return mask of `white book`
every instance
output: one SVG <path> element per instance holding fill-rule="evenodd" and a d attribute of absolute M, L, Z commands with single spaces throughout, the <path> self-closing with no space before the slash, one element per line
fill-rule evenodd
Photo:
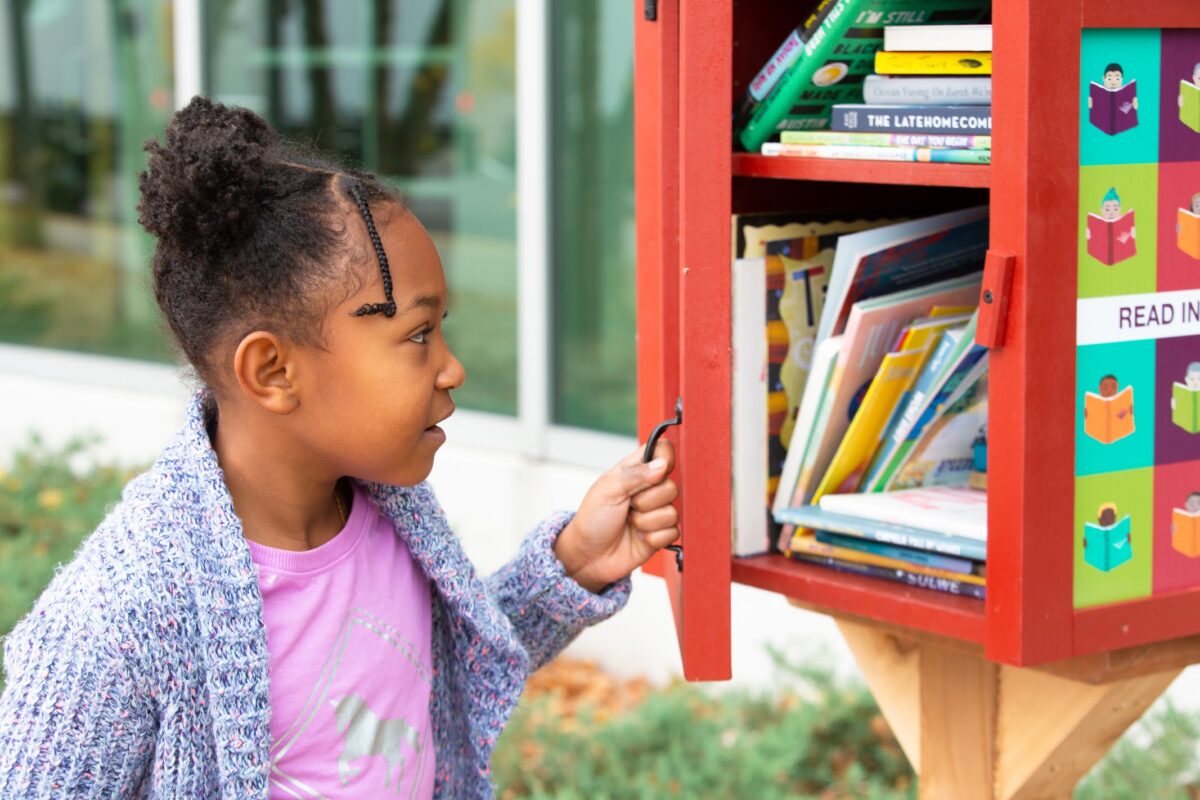
<path fill-rule="evenodd" d="M 766 258 L 735 259 L 732 266 L 731 305 L 732 385 L 731 389 L 732 515 L 731 549 L 734 555 L 752 555 L 767 551 L 768 442 L 767 375 L 768 350 L 766 334 Z"/>
<path fill-rule="evenodd" d="M 915 76 L 867 75 L 863 85 L 864 104 L 903 105 L 990 105 L 992 100 L 992 80 L 990 76 L 955 75 L 951 76 Z"/>
<path fill-rule="evenodd" d="M 987 52 L 992 50 L 992 25 L 926 25 L 924 26 L 886 26 L 884 30 L 884 39 L 883 50 L 894 52 L 949 52 L 964 51 Z"/>
<path fill-rule="evenodd" d="M 954 487 L 925 487 L 891 492 L 826 495 L 819 502 L 820 508 L 824 511 L 915 528 L 951 536 L 959 536 L 982 541 L 987 540 L 987 491 Z"/>

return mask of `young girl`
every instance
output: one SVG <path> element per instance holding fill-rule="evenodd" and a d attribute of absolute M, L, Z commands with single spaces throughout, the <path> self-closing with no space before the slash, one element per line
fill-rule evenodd
<path fill-rule="evenodd" d="M 258 115 L 198 98 L 175 115 L 141 178 L 140 222 L 158 239 L 153 264 L 155 296 L 174 335 L 204 385 L 188 409 L 186 424 L 149 472 L 131 481 L 119 502 L 4 643 L 6 687 L 0 701 L 0 797 L 313 798 L 488 797 L 490 755 L 531 671 L 558 653 L 580 630 L 617 612 L 629 597 L 629 573 L 677 536 L 672 447 L 662 441 L 649 465 L 633 454 L 597 480 L 575 514 L 551 516 L 527 537 L 514 560 L 486 581 L 476 575 L 425 480 L 445 436 L 438 425 L 454 411 L 451 393 L 466 376 L 442 335 L 448 292 L 437 252 L 421 224 L 380 180 L 286 148 Z"/>

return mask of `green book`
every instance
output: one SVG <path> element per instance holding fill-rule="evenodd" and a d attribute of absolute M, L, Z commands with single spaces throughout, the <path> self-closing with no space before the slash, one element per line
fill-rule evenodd
<path fill-rule="evenodd" d="M 828 128 L 833 103 L 862 103 L 862 83 L 865 76 L 874 72 L 874 53 L 882 47 L 883 27 L 900 25 L 961 24 L 979 22 L 990 8 L 990 0 L 837 0 L 788 71 L 758 106 L 739 135 L 739 141 L 747 151 L 755 152 L 779 130 L 817 130 Z"/>
<path fill-rule="evenodd" d="M 1200 88 L 1188 81 L 1181 79 L 1179 96 L 1180 116 L 1181 121 L 1195 132 L 1200 132 Z"/>
<path fill-rule="evenodd" d="M 1189 389 L 1186 385 L 1177 382 L 1172 385 L 1172 422 L 1190 433 L 1200 433 L 1200 392 Z"/>

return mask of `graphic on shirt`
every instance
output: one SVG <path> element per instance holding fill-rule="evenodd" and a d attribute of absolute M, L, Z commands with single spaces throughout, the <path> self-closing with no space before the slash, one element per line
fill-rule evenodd
<path fill-rule="evenodd" d="M 402 718 L 387 719 L 380 716 L 361 698 L 353 694 L 330 702 L 335 709 L 337 730 L 346 736 L 343 749 L 338 758 L 338 773 L 341 784 L 344 788 L 351 778 L 359 774 L 362 768 L 352 766 L 353 760 L 381 754 L 387 762 L 388 776 L 385 786 L 392 786 L 394 773 L 395 790 L 399 794 L 405 767 L 405 750 L 416 755 L 415 763 L 420 769 L 420 732 Z"/>
<path fill-rule="evenodd" d="M 340 752 L 321 751 L 320 756 L 329 759 L 331 778 L 336 757 L 336 779 L 343 788 L 369 770 L 376 772 L 383 768 L 382 786 L 388 795 L 415 797 L 426 777 L 427 749 L 433 746 L 427 717 L 423 720 L 426 730 L 400 717 L 391 717 L 371 707 L 355 692 L 357 682 L 352 672 L 369 673 L 371 682 L 378 682 L 381 667 L 395 674 L 394 680 L 412 679 L 428 688 L 432 686 L 431 667 L 421 659 L 419 649 L 393 626 L 365 608 L 350 607 L 319 672 L 312 692 L 292 724 L 273 741 L 271 751 L 271 784 L 285 796 L 323 800 L 330 796 L 308 782 L 286 772 L 280 765 L 296 749 L 303 748 L 305 734 L 327 727 L 335 728 L 341 741 Z M 308 761 L 317 754 L 305 754 L 302 761 Z"/>

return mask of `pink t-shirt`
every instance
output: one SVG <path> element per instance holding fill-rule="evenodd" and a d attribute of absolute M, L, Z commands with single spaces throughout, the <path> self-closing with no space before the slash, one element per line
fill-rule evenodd
<path fill-rule="evenodd" d="M 269 657 L 271 716 L 271 798 L 431 798 L 433 792 L 435 755 L 429 709 L 432 680 L 431 641 L 431 599 L 429 582 L 389 523 L 356 483 L 351 511 L 343 531 L 319 548 L 299 553 L 249 543 L 263 597 Z"/>

